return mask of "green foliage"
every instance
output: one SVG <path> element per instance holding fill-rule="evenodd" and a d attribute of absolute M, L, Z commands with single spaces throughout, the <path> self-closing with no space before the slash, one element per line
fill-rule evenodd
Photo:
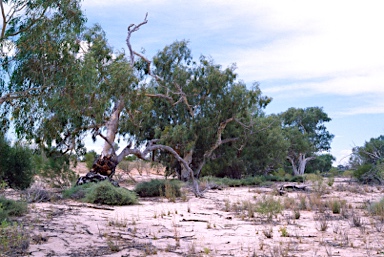
<path fill-rule="evenodd" d="M 384 183 L 384 136 L 382 135 L 377 138 L 371 138 L 369 142 L 365 142 L 364 146 L 358 147 L 354 147 L 352 150 L 352 154 L 350 158 L 349 164 L 354 171 L 353 175 L 360 181 L 364 183 L 371 184 L 373 183 L 382 184 Z"/>
<path fill-rule="evenodd" d="M 283 206 L 278 198 L 278 200 L 277 200 L 272 196 L 266 196 L 264 195 L 261 199 L 257 201 L 256 206 L 256 212 L 257 212 L 264 216 L 270 221 L 271 221 L 273 217 L 282 212 L 283 208 Z"/>
<path fill-rule="evenodd" d="M 27 211 L 27 203 L 25 202 L 20 201 L 16 201 L 9 199 L 6 198 L 2 196 L 0 198 L 0 221 L 2 221 L 6 219 L 11 216 L 20 216 L 24 215 Z"/>
<path fill-rule="evenodd" d="M 92 167 L 95 160 L 97 156 L 97 154 L 94 150 L 90 150 L 92 151 L 87 152 L 84 157 L 84 162 L 86 163 L 86 167 L 90 170 Z"/>
<path fill-rule="evenodd" d="M 330 144 L 334 136 L 328 132 L 325 126 L 325 122 L 331 121 L 327 114 L 320 107 L 310 107 L 305 109 L 297 108 L 289 108 L 287 111 L 280 114 L 283 126 L 284 137 L 289 141 L 289 147 L 287 157 L 291 164 L 294 175 L 303 175 L 307 162 L 315 157 L 314 154 L 318 152 L 327 151 L 330 149 Z"/>
<path fill-rule="evenodd" d="M 11 187 L 17 189 L 23 189 L 27 188 L 32 184 L 33 180 L 34 172 L 31 160 L 32 154 L 31 150 L 25 147 L 20 144 L 16 144 L 15 146 L 10 146 L 0 132 L 0 181 L 4 181 Z"/>
<path fill-rule="evenodd" d="M 78 51 L 80 42 L 78 35 L 83 26 L 85 19 L 81 11 L 79 0 L 68 0 L 58 1 L 54 0 L 38 1 L 21 1 L 4 1 L 9 4 L 10 10 L 6 11 L 7 15 L 2 26 L 5 33 L 0 35 L 0 46 L 8 45 L 14 47 L 14 56 L 0 55 L 0 88 L 1 96 L 8 94 L 12 97 L 3 103 L 0 98 L 0 104 L 4 104 L 0 113 L 1 123 L 6 126 L 0 125 L 0 129 L 10 126 L 6 119 L 12 114 L 16 132 L 20 136 L 26 136 L 25 132 L 29 133 L 28 139 L 37 135 L 35 129 L 41 118 L 45 119 L 49 116 L 39 116 L 41 109 L 38 103 L 50 101 L 51 92 L 58 91 L 66 84 L 76 69 L 76 57 L 72 54 Z"/>
<path fill-rule="evenodd" d="M 90 203 L 112 205 L 130 205 L 138 203 L 136 193 L 121 187 L 117 187 L 113 186 L 108 180 L 97 183 L 88 183 L 84 185 L 79 186 L 75 186 L 64 191 L 63 193 L 63 197 L 72 199 L 79 200 Z"/>
<path fill-rule="evenodd" d="M 180 186 L 180 182 L 175 180 L 164 180 L 152 179 L 151 181 L 143 182 L 137 184 L 134 190 L 140 197 L 153 197 L 164 196 L 164 195 L 166 191 L 166 186 L 171 187 L 176 197 L 180 197 L 181 195 Z"/>
<path fill-rule="evenodd" d="M 332 164 L 336 159 L 335 157 L 330 154 L 323 154 L 316 156 L 316 158 L 308 163 L 306 167 L 306 173 L 313 173 L 317 171 L 320 171 L 321 173 L 328 172 L 332 169 Z"/>
<path fill-rule="evenodd" d="M 73 182 L 77 180 L 77 176 L 75 172 L 70 168 L 71 162 L 71 156 L 53 150 L 51 151 L 41 151 L 40 153 L 36 153 L 33 158 L 34 165 L 37 170 L 38 174 L 43 181 L 47 183 L 52 187 L 57 188 L 63 188 L 70 187 Z"/>
<path fill-rule="evenodd" d="M 116 187 L 112 185 L 109 181 L 104 181 L 97 183 L 90 187 L 85 197 L 85 201 L 91 203 L 111 205 L 131 205 L 137 203 L 137 197 L 135 193 L 127 189 L 120 187 Z"/>
<path fill-rule="evenodd" d="M 73 186 L 63 191 L 63 197 L 66 198 L 70 198 L 75 200 L 79 200 L 84 199 L 90 187 L 94 186 L 96 184 L 91 183 L 87 183 L 79 186 Z"/>

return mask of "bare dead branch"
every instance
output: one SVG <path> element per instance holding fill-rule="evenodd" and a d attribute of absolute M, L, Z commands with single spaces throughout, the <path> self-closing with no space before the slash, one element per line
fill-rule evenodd
<path fill-rule="evenodd" d="M 130 58 L 131 64 L 133 67 L 134 61 L 134 53 L 131 45 L 130 40 L 132 33 L 138 31 L 142 25 L 146 24 L 148 22 L 147 18 L 148 14 L 147 12 L 144 19 L 144 21 L 137 25 L 133 24 L 129 25 L 127 31 L 128 29 L 128 33 L 126 41 L 130 54 Z"/>

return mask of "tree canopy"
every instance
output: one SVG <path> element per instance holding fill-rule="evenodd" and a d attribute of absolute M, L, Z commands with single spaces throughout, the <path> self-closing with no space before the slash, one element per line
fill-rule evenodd
<path fill-rule="evenodd" d="M 162 163 L 167 167 L 168 175 L 175 174 L 182 180 L 199 178 L 207 162 L 221 169 L 241 170 L 238 176 L 247 175 L 266 174 L 282 166 L 285 158 L 290 160 L 295 174 L 303 174 L 306 163 L 318 153 L 329 150 L 332 136 L 323 124 L 331 119 L 318 107 L 299 109 L 292 108 L 279 115 L 265 115 L 264 110 L 272 99 L 263 95 L 257 83 L 249 87 L 237 77 L 235 64 L 225 68 L 204 56 L 194 59 L 187 40 L 176 41 L 158 51 L 154 57 L 148 58 L 144 53 L 135 51 L 130 41 L 132 36 L 148 23 L 147 14 L 141 23 L 128 25 L 127 51 L 115 51 L 108 43 L 105 33 L 98 24 L 86 29 L 84 25 L 85 20 L 77 0 L 56 1 L 37 1 L 1 1 L 1 8 L 4 22 L 0 39 L 1 47 L 1 79 L 0 112 L 4 131 L 8 126 L 11 117 L 17 135 L 44 148 L 55 148 L 55 152 L 85 154 L 84 137 L 91 136 L 95 141 L 98 137 L 105 142 L 99 158 L 108 157 L 115 166 L 129 155 Z M 10 6 L 10 13 L 4 14 L 4 3 Z M 122 147 L 118 151 L 117 142 Z M 194 194 L 199 195 L 198 187 Z"/>
<path fill-rule="evenodd" d="M 330 148 L 330 143 L 334 136 L 328 132 L 324 123 L 331 120 L 325 112 L 320 107 L 310 107 L 308 108 L 289 108 L 287 111 L 280 114 L 282 121 L 282 125 L 285 137 L 290 143 L 287 158 L 292 166 L 294 176 L 295 175 L 300 175 L 304 174 L 305 169 L 307 162 L 316 158 L 316 153 L 320 153 L 324 151 L 328 151 Z"/>

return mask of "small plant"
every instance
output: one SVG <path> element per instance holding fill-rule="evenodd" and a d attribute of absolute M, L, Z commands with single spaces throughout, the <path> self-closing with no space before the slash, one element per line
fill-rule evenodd
<path fill-rule="evenodd" d="M 302 210 L 307 210 L 308 206 L 307 208 L 307 199 L 306 201 L 307 196 L 304 194 L 300 194 L 298 195 L 299 201 L 299 209 Z"/>
<path fill-rule="evenodd" d="M 125 228 L 128 224 L 128 222 L 127 218 L 121 217 L 116 216 L 115 218 L 111 219 L 108 220 L 108 224 L 109 226 Z M 137 223 L 134 221 L 133 219 L 133 223 Z"/>
<path fill-rule="evenodd" d="M 120 250 L 120 248 L 117 242 L 113 242 L 113 240 L 112 239 L 108 239 L 107 242 L 107 244 L 109 248 L 112 252 L 119 252 Z"/>
<path fill-rule="evenodd" d="M 335 180 L 333 176 L 332 176 L 328 178 L 327 183 L 328 186 L 331 187 L 333 186 Z"/>
<path fill-rule="evenodd" d="M 283 226 L 285 227 L 280 227 L 279 230 L 280 234 L 281 232 L 281 237 L 289 237 L 288 230 L 287 232 L 287 227 Z"/>
<path fill-rule="evenodd" d="M 331 200 L 330 204 L 332 211 L 333 214 L 340 214 L 341 210 L 342 204 L 340 200 L 336 200 L 335 199 Z"/>
<path fill-rule="evenodd" d="M 325 215 L 320 215 L 316 217 L 317 221 L 317 227 L 318 225 L 317 229 L 320 231 L 324 232 L 328 229 L 329 225 L 328 217 Z"/>
<path fill-rule="evenodd" d="M 225 211 L 228 212 L 229 212 L 231 208 L 230 207 L 231 205 L 229 200 L 227 199 L 226 198 L 224 202 L 225 204 Z"/>
<path fill-rule="evenodd" d="M 264 233 L 265 237 L 271 239 L 269 238 L 273 238 L 273 231 L 272 227 L 268 227 L 270 228 L 267 228 L 263 230 L 263 235 Z"/>
<path fill-rule="evenodd" d="M 363 226 L 363 222 L 361 217 L 358 215 L 354 213 L 352 215 L 352 220 L 351 222 L 352 226 L 357 227 L 361 227 Z"/>
<path fill-rule="evenodd" d="M 294 216 L 293 214 L 294 218 L 295 219 L 299 219 L 301 215 L 300 214 L 300 210 L 296 209 L 293 211 Z"/>

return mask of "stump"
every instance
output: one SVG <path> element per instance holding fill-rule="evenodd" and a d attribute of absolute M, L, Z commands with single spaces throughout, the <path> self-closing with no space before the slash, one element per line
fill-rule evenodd
<path fill-rule="evenodd" d="M 100 182 L 106 180 L 110 181 L 113 185 L 119 187 L 119 186 L 118 182 L 112 179 L 113 176 L 115 172 L 115 169 L 118 163 L 117 162 L 113 157 L 109 155 L 107 156 L 101 157 L 95 160 L 95 161 L 90 171 L 84 176 L 82 176 L 77 180 L 76 185 L 81 185 L 92 182 L 95 183 Z"/>

